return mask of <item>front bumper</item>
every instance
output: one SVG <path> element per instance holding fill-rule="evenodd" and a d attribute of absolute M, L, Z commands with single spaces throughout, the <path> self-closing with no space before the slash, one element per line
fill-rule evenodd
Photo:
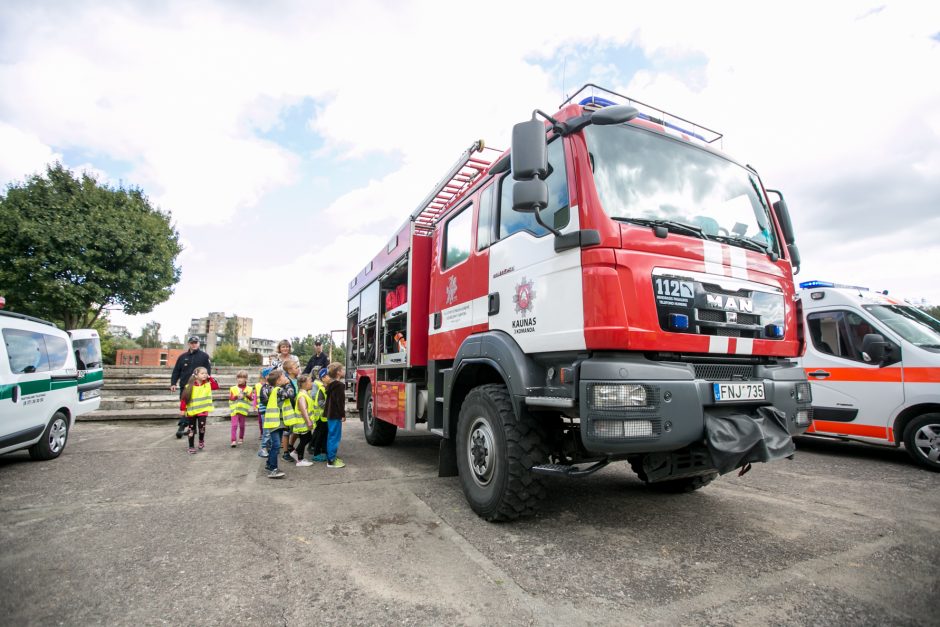
<path fill-rule="evenodd" d="M 625 455 L 675 451 L 706 440 L 706 414 L 734 409 L 737 413 L 758 418 L 758 408 L 772 406 L 784 416 L 786 430 L 791 436 L 804 433 L 811 419 L 811 399 L 803 370 L 785 359 L 772 365 L 748 364 L 750 376 L 745 380 L 764 383 L 766 400 L 735 403 L 715 403 L 712 385 L 717 381 L 728 381 L 732 378 L 720 378 L 743 367 L 737 364 L 725 369 L 720 365 L 710 364 L 697 367 L 691 363 L 654 361 L 635 355 L 607 355 L 586 360 L 579 365 L 579 408 L 582 443 L 588 452 L 604 455 Z M 646 389 L 647 405 L 642 407 L 599 409 L 593 405 L 594 385 L 613 383 L 641 384 Z M 802 403 L 797 402 L 798 386 L 806 386 L 799 389 Z"/>

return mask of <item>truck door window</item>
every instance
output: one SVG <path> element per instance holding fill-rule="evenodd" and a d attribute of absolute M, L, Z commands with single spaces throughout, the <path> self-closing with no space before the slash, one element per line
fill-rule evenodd
<path fill-rule="evenodd" d="M 560 138 L 548 144 L 549 175 L 546 179 L 549 190 L 549 205 L 540 212 L 543 221 L 557 229 L 565 228 L 570 220 L 569 196 L 563 142 Z M 540 225 L 532 214 L 516 212 L 512 208 L 512 186 L 513 180 L 510 172 L 501 179 L 499 215 L 499 240 L 521 231 L 527 231 L 539 238 L 550 232 Z"/>
<path fill-rule="evenodd" d="M 477 250 L 480 251 L 490 246 L 493 238 L 493 212 L 494 198 L 496 185 L 492 184 L 482 191 L 479 201 L 477 232 Z"/>
<path fill-rule="evenodd" d="M 6 347 L 10 369 L 13 374 L 27 374 L 49 370 L 48 360 L 45 343 L 42 334 L 24 330 L 14 329 L 4 329 L 2 333 Z"/>
<path fill-rule="evenodd" d="M 448 269 L 467 259 L 471 252 L 472 220 L 472 205 L 468 205 L 446 223 L 443 247 L 443 268 Z"/>

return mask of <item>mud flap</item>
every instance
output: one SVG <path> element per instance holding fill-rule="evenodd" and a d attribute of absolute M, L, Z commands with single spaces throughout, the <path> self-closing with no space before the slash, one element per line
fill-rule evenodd
<path fill-rule="evenodd" d="M 759 407 L 751 413 L 745 413 L 739 408 L 713 408 L 705 410 L 706 443 L 715 466 L 722 475 L 755 462 L 768 462 L 788 457 L 794 454 L 795 446 L 788 431 L 785 414 L 775 407 Z"/>

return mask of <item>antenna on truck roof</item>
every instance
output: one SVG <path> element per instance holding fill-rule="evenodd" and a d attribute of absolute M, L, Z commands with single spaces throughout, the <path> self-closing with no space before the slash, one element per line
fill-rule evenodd
<path fill-rule="evenodd" d="M 503 151 L 486 147 L 482 139 L 473 143 L 468 149 L 464 151 L 447 173 L 421 202 L 411 216 L 411 221 L 415 223 L 415 230 L 424 235 L 428 235 L 432 232 L 434 223 L 452 203 L 455 199 L 462 195 L 473 183 L 481 173 L 488 169 Z M 492 160 L 479 156 L 474 155 L 486 151 L 495 153 Z"/>

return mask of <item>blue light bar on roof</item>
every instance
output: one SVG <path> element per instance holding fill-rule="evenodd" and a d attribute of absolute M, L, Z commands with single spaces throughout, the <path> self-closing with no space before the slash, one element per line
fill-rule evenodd
<path fill-rule="evenodd" d="M 849 289 L 863 291 L 869 291 L 869 288 L 866 287 L 849 285 L 815 280 L 799 283 L 800 289 L 823 288 L 834 288 Z"/>

